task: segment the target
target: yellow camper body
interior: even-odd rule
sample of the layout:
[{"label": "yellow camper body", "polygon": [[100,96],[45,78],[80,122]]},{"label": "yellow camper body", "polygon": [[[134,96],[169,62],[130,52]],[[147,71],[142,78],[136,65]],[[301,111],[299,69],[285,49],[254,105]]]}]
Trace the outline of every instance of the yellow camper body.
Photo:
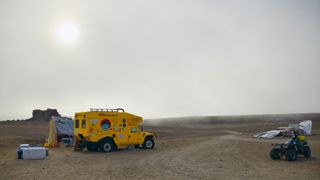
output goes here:
[{"label": "yellow camper body", "polygon": [[74,122],[74,135],[76,139],[75,150],[81,150],[86,147],[90,151],[97,150],[105,152],[109,152],[118,149],[126,148],[131,145],[137,147],[141,147],[147,149],[152,149],[155,143],[153,139],[155,135],[154,133],[146,132],[142,131],[140,124],[143,120],[143,118],[126,112],[123,109],[120,108],[116,109],[92,109],[88,112],[81,112],[75,113]]}]

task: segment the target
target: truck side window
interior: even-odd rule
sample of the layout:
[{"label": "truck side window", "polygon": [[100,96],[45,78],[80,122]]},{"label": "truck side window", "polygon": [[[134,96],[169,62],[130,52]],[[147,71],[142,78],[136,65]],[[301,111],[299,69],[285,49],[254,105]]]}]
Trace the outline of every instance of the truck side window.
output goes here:
[{"label": "truck side window", "polygon": [[136,133],[137,132],[137,128],[136,127],[132,127],[131,129],[131,133]]},{"label": "truck side window", "polygon": [[86,120],[84,118],[82,121],[82,128],[86,128]]},{"label": "truck side window", "polygon": [[75,128],[79,128],[79,120],[77,118],[75,121]]}]

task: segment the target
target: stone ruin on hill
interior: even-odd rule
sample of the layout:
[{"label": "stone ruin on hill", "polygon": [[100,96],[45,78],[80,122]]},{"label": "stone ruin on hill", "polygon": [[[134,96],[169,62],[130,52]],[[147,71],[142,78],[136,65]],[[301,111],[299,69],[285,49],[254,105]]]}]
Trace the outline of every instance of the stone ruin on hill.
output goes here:
[{"label": "stone ruin on hill", "polygon": [[28,119],[30,120],[39,121],[49,121],[51,118],[51,116],[62,116],[58,113],[57,109],[49,109],[49,108],[46,110],[41,110],[37,109],[33,110],[32,114],[32,118]]}]

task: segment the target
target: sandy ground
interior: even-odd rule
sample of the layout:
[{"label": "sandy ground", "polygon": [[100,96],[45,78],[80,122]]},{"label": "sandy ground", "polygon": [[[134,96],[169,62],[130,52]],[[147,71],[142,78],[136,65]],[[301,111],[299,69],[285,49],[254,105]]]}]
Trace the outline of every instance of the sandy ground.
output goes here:
[{"label": "sandy ground", "polygon": [[289,138],[278,138],[267,140],[251,138],[253,134],[287,125],[283,122],[275,123],[225,123],[201,125],[189,125],[180,127],[155,125],[151,126],[145,126],[145,130],[157,132],[156,147],[152,150],[121,150],[110,153],[90,152],[86,151],[74,152],[72,148],[63,147],[50,149],[49,156],[44,160],[19,160],[16,156],[16,148],[21,143],[28,143],[41,142],[46,137],[47,129],[47,123],[33,122],[10,122],[0,123],[0,179],[220,179],[316,179],[320,179],[320,121],[313,121],[313,136],[309,136],[308,140],[312,150],[312,158],[299,157],[296,162],[289,162],[283,159],[276,161],[269,159],[270,143],[283,142]]}]

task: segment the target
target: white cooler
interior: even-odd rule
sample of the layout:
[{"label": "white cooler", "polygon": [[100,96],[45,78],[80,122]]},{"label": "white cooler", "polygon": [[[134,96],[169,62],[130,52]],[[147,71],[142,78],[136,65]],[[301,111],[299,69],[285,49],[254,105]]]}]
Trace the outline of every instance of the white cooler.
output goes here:
[{"label": "white cooler", "polygon": [[42,147],[31,147],[27,148],[21,148],[22,154],[22,159],[44,159],[46,156],[46,148]]}]

